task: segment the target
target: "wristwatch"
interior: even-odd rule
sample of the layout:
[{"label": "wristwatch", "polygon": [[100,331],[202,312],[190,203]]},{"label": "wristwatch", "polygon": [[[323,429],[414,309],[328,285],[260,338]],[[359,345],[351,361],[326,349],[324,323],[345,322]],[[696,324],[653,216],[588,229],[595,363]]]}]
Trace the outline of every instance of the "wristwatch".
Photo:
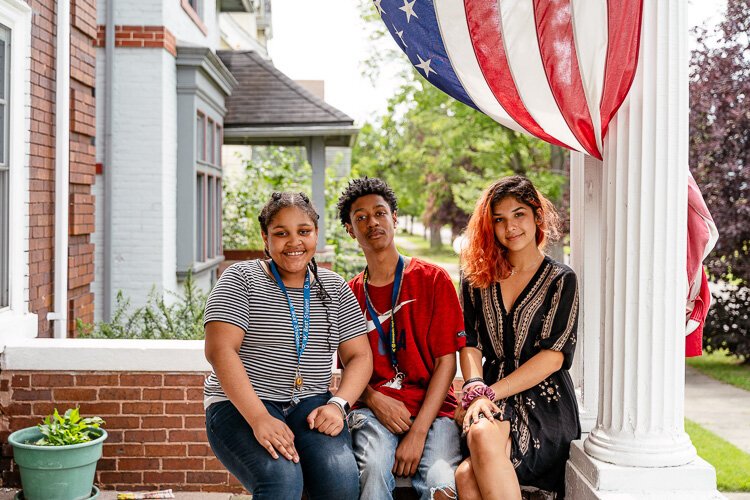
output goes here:
[{"label": "wristwatch", "polygon": [[342,413],[344,420],[346,420],[347,416],[351,409],[349,402],[341,397],[333,396],[327,402],[327,404],[334,404],[339,408]]}]

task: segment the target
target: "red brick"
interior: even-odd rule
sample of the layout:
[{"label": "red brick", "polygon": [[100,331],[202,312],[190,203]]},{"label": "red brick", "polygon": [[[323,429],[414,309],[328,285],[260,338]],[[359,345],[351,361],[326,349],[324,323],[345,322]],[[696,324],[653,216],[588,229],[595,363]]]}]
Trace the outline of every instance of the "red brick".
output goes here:
[{"label": "red brick", "polygon": [[186,403],[165,403],[165,410],[167,414],[196,415],[201,415],[205,414],[202,402],[190,402]]},{"label": "red brick", "polygon": [[102,387],[98,393],[99,400],[115,400],[119,401],[126,400],[141,400],[141,389],[137,388],[104,387]]},{"label": "red brick", "polygon": [[130,430],[124,432],[124,442],[155,443],[163,443],[167,441],[167,430]]},{"label": "red brick", "polygon": [[145,455],[151,457],[182,457],[186,456],[186,445],[182,444],[145,444]]},{"label": "red brick", "polygon": [[12,403],[4,409],[4,413],[11,416],[16,415],[30,415],[32,414],[31,410],[32,406],[31,404],[23,403]]},{"label": "red brick", "polygon": [[35,416],[10,416],[8,425],[10,430],[13,431],[29,427],[35,426],[41,422],[41,419]]},{"label": "red brick", "polygon": [[51,415],[56,407],[55,403],[47,401],[48,402],[37,402],[33,403],[32,415],[33,414],[41,416]]},{"label": "red brick", "polygon": [[104,417],[107,415],[120,415],[120,403],[110,402],[87,402],[80,404],[80,411],[83,416],[99,416]]},{"label": "red brick", "polygon": [[185,416],[184,419],[184,429],[201,429],[205,428],[205,416]]},{"label": "red brick", "polygon": [[141,457],[145,456],[145,449],[143,444],[135,444],[119,443],[111,444],[105,443],[103,452],[105,457]]},{"label": "red brick", "polygon": [[205,430],[170,430],[169,433],[169,442],[206,442],[207,440],[206,434]]},{"label": "red brick", "polygon": [[62,373],[35,373],[31,375],[31,385],[34,387],[69,387],[73,385],[73,375]]},{"label": "red brick", "polygon": [[185,390],[176,388],[161,388],[157,389],[143,389],[143,400],[160,401],[170,400],[175,401],[183,401],[185,398]]},{"label": "red brick", "polygon": [[185,472],[171,471],[144,471],[144,483],[149,484],[168,484],[172,483],[175,484],[184,483],[186,474]]},{"label": "red brick", "polygon": [[204,465],[205,470],[210,470],[221,471],[226,470],[223,464],[219,460],[214,457],[207,457],[205,460],[205,467]]},{"label": "red brick", "polygon": [[99,374],[89,373],[75,374],[75,386],[89,386],[93,387],[110,386],[117,386],[119,382],[119,375],[116,373]]},{"label": "red brick", "polygon": [[105,428],[114,430],[139,429],[141,417],[137,416],[121,416],[118,415],[114,416],[107,416],[105,420],[106,421]]},{"label": "red brick", "polygon": [[146,386],[151,387],[158,387],[163,385],[163,378],[162,374],[138,373],[140,374],[122,374],[120,377],[120,385],[124,387],[142,387]]},{"label": "red brick", "polygon": [[65,401],[77,402],[86,401],[97,401],[97,390],[92,388],[75,388],[71,389],[67,388],[59,388],[53,390],[53,399],[58,402]]},{"label": "red brick", "polygon": [[192,456],[207,457],[214,456],[213,452],[208,444],[188,444],[188,456]]},{"label": "red brick", "polygon": [[99,476],[100,482],[106,485],[127,485],[129,486],[142,484],[142,472],[132,472],[110,471],[102,471]]},{"label": "red brick", "polygon": [[[164,413],[164,403],[156,402],[126,402],[122,404],[122,414],[129,414],[152,415],[156,414],[159,415]],[[172,414],[177,412],[168,412]]]},{"label": "red brick", "polygon": [[204,382],[205,376],[202,374],[165,374],[164,379],[164,386],[189,387],[202,387]]},{"label": "red brick", "polygon": [[203,401],[204,392],[202,387],[200,388],[188,388],[186,392],[186,401]]},{"label": "red brick", "polygon": [[183,422],[182,417],[176,416],[145,416],[141,418],[141,427],[144,429],[166,429],[183,428]]},{"label": "red brick", "polygon": [[183,470],[202,471],[204,468],[204,460],[199,458],[162,458],[162,468],[165,470]]},{"label": "red brick", "polygon": [[14,389],[23,388],[30,388],[30,376],[26,375],[14,374],[11,379],[11,384]]},{"label": "red brick", "polygon": [[[114,458],[106,458],[106,451],[105,453],[105,457],[100,459],[97,463],[97,470],[104,471],[113,471],[117,470],[117,460]],[[105,444],[105,451],[106,449],[106,442]]]},{"label": "red brick", "polygon": [[47,401],[51,400],[51,390],[45,389],[40,390],[15,390],[12,397],[16,401]]},{"label": "red brick", "polygon": [[220,472],[207,472],[187,472],[187,483],[192,484],[208,484],[208,485],[226,482],[227,478],[227,474]]},{"label": "red brick", "polygon": [[159,459],[155,458],[118,458],[118,470],[158,470],[160,466]]}]

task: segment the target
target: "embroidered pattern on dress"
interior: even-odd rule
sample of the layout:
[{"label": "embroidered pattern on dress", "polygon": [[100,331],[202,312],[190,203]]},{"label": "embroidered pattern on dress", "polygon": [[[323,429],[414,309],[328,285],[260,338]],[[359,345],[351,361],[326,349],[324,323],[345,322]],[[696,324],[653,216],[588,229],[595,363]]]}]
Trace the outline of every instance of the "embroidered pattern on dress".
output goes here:
[{"label": "embroidered pattern on dress", "polygon": [[573,304],[572,304],[566,327],[562,335],[558,339],[552,347],[552,349],[560,351],[568,340],[572,335],[572,343],[576,343],[576,337],[573,333],[576,322],[578,305],[579,305],[579,297],[578,293],[575,293]]},{"label": "embroidered pattern on dress", "polygon": [[547,292],[554,280],[562,270],[560,267],[549,264],[543,264],[547,266],[534,284],[533,288],[525,296],[514,312],[513,321],[514,330],[516,334],[514,349],[514,354],[517,359],[520,358],[522,348],[529,334],[532,320],[543,305]]},{"label": "embroidered pattern on dress", "polygon": [[492,286],[481,289],[482,309],[482,313],[487,331],[489,337],[496,355],[500,359],[504,358],[503,337],[503,331],[504,323],[500,311],[502,311],[498,297],[497,286]]},{"label": "embroidered pattern on dress", "polygon": [[552,381],[550,378],[546,379],[540,384],[537,386],[541,388],[540,396],[544,397],[548,403],[556,402],[560,400],[559,388],[558,384]]}]

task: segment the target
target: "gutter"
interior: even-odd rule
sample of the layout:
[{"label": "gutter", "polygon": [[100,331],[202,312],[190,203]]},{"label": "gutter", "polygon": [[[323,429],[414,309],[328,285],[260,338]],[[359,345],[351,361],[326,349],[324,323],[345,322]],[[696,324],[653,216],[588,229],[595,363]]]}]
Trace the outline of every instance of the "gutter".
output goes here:
[{"label": "gutter", "polygon": [[69,189],[70,109],[70,0],[58,0],[57,18],[56,79],[56,97],[55,110],[56,118],[55,157],[55,207],[54,294],[54,311],[48,312],[47,319],[54,322],[54,338],[63,338],[67,337],[68,300]]},{"label": "gutter", "polygon": [[115,47],[114,0],[107,0],[105,14],[105,79],[103,119],[104,123],[103,164],[102,174],[104,191],[103,196],[103,220],[100,226],[103,232],[103,317],[103,321],[110,321],[112,312],[112,270],[113,258],[112,235],[112,201],[113,184],[112,180],[113,148],[112,140],[113,120],[114,59]]}]

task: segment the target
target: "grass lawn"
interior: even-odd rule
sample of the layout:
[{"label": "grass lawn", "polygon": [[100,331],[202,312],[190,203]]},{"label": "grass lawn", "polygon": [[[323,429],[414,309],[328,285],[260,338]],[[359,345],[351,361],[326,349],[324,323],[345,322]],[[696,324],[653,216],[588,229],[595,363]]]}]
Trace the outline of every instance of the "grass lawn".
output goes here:
[{"label": "grass lawn", "polygon": [[748,454],[692,421],[685,419],[685,430],[689,435],[693,444],[696,448],[699,456],[714,466],[716,470],[718,490],[728,492],[750,492],[750,454]]},{"label": "grass lawn", "polygon": [[715,379],[735,386],[750,391],[750,364],[742,364],[741,360],[733,356],[728,356],[725,351],[716,351],[710,354],[704,352],[703,356],[691,358],[687,358],[687,365],[694,368],[707,375]]},{"label": "grass lawn", "polygon": [[399,251],[406,255],[422,257],[437,264],[458,264],[459,259],[450,245],[443,244],[441,248],[436,250],[431,249],[429,241],[418,235],[413,235],[406,233],[397,233],[397,244]]}]

